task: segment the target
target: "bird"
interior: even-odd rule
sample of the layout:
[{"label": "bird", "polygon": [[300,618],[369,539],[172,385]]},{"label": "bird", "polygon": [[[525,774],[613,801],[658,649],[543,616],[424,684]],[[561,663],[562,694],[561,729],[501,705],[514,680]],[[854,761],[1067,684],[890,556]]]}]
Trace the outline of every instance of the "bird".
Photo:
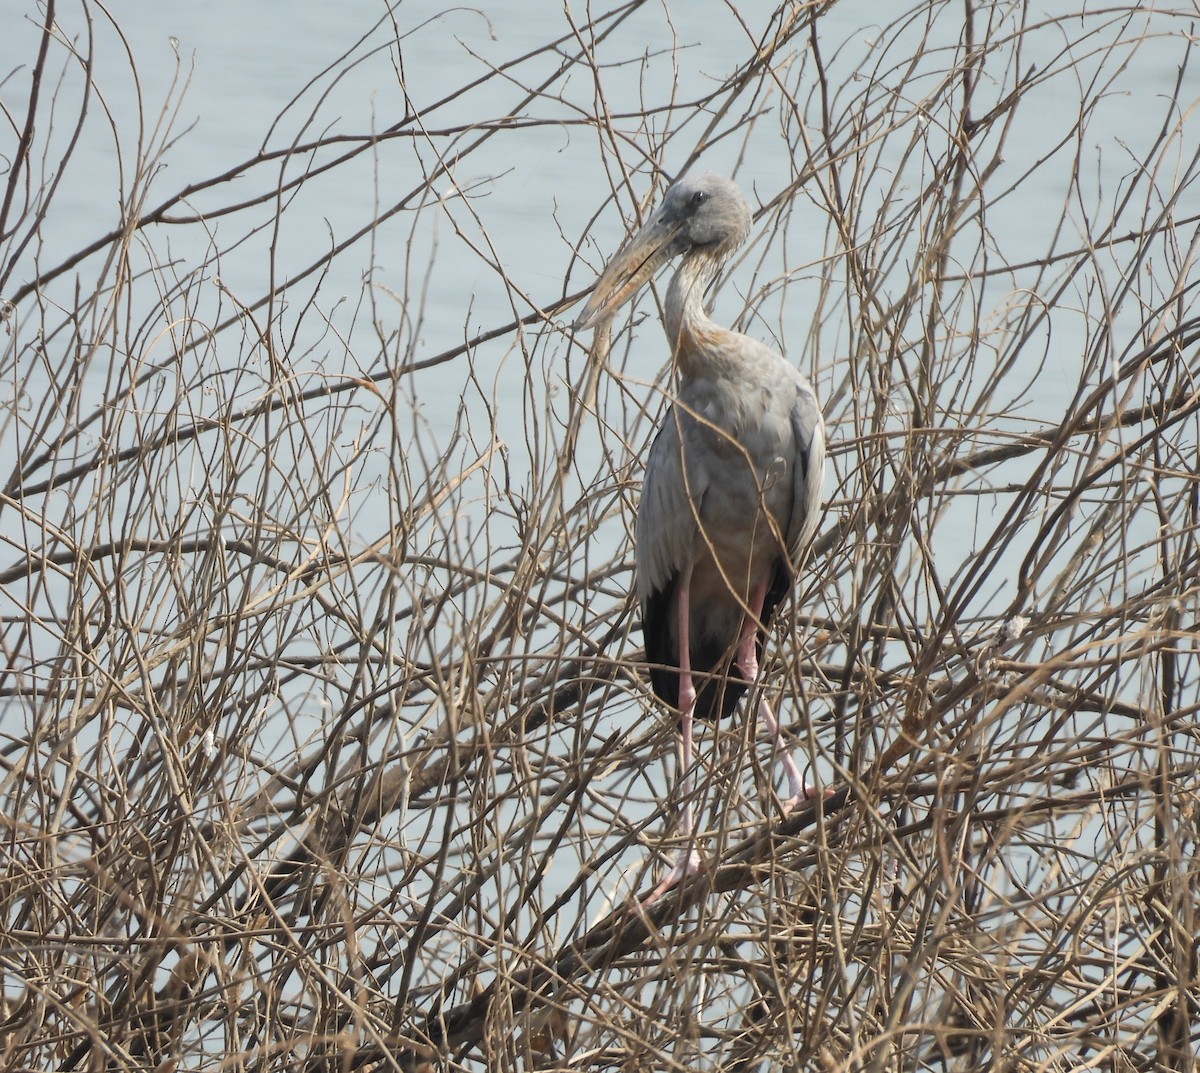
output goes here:
[{"label": "bird", "polygon": [[[684,877],[701,869],[703,858],[695,846],[691,788],[695,721],[729,717],[748,688],[757,682],[765,638],[774,614],[790,591],[819,519],[826,451],[825,426],[818,398],[809,380],[775,350],[750,336],[718,326],[706,313],[705,297],[729,259],[749,236],[753,217],[744,195],[731,178],[705,173],[681,178],[667,189],[658,207],[604,268],[575,324],[576,330],[607,327],[621,307],[667,262],[679,259],[663,306],[663,322],[676,377],[673,401],[650,447],[637,510],[634,537],[634,570],[651,685],[659,700],[679,713],[681,806],[680,829],[688,848],[642,904],[649,905]],[[814,792],[803,783],[766,696],[759,699],[758,714],[783,759],[790,793],[784,813]]]}]

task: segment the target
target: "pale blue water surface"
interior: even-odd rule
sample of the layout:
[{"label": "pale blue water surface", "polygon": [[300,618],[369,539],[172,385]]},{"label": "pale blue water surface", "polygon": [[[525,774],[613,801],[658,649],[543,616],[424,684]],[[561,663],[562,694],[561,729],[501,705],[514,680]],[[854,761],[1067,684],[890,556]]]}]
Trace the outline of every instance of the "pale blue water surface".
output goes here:
[{"label": "pale blue water surface", "polygon": [[[290,350],[293,362],[311,376],[374,372],[378,332],[402,331],[404,356],[419,362],[585,289],[627,232],[633,196],[614,204],[609,194],[618,172],[595,126],[565,126],[597,109],[596,86],[583,66],[530,107],[526,92],[561,62],[553,53],[513,68],[512,80],[434,107],[448,92],[562,34],[564,54],[572,51],[571,28],[588,10],[582,3],[487,4],[451,9],[425,1],[399,3],[391,13],[375,0],[184,4],[117,1],[108,7],[120,33],[92,6],[90,32],[78,7],[62,5],[59,17],[63,37],[97,36],[96,96],[67,174],[55,210],[37,237],[42,270],[120,223],[115,188],[132,189],[137,145],[162,141],[154,130],[170,120],[169,144],[159,145],[143,209],[260,153],[337,132],[358,136],[384,131],[415,107],[438,132],[511,113],[535,114],[540,123],[495,139],[433,182],[440,210],[391,216],[288,297],[280,325],[302,324]],[[439,164],[437,146],[418,137],[382,142],[355,162],[245,214],[145,232],[150,257],[171,261],[182,278],[220,247],[225,252],[204,271],[243,307],[256,307],[273,287],[367,226],[380,212],[412,195]],[[989,226],[1009,263],[1041,258],[1074,184],[1117,198],[1129,170],[1157,137],[1186,41],[1148,12],[1144,41],[1089,120],[1091,157],[1076,161],[1060,144],[1079,102],[1051,81],[1034,107],[1024,107],[1006,145],[1003,169],[1014,183],[1036,161],[1053,160],[989,213]],[[656,108],[649,120],[617,119],[627,159],[746,59],[749,42],[763,34],[753,5],[704,1],[639,7],[604,46],[603,100],[616,115]],[[462,360],[414,380],[413,446],[432,455],[449,448],[461,397],[476,417],[490,407],[498,436],[515,446],[583,373],[583,351],[552,336],[527,360],[510,336],[479,346],[471,356],[480,384],[467,384]],[[811,265],[829,249],[827,217],[816,200],[795,206],[813,241],[791,243],[785,263],[741,263],[720,296],[718,318],[733,320],[748,295],[775,273],[795,273],[787,291],[775,289],[747,330],[782,343],[831,401],[856,388],[831,379],[846,329],[832,318],[819,346],[806,338],[818,280]],[[703,151],[697,166],[737,175],[753,204],[770,197],[804,169],[771,117]],[[1053,342],[1032,340],[1023,419],[1054,421],[1078,383],[1083,327],[1066,315],[1055,324]],[[877,76],[878,2],[851,0],[833,5],[820,22],[829,80],[850,88]],[[651,387],[667,358],[653,314],[636,326],[636,345],[613,353],[652,413],[631,425],[631,444],[591,430],[585,444],[593,467],[606,449],[633,466],[661,401]],[[199,218],[241,195],[252,197],[304,172],[308,156],[262,163],[247,176],[187,199]],[[1045,71],[1074,58],[1085,82],[1113,28],[1064,58],[1061,29],[1029,35],[1020,68]],[[9,110],[20,115],[22,82],[10,73],[30,61],[38,27],[34,9],[15,18],[10,4],[0,48],[0,71],[16,89]],[[990,532],[988,518],[963,505],[962,524],[939,529],[940,550],[956,562]],[[664,156],[668,172],[684,166],[707,117],[696,113]],[[367,500],[348,528],[364,544],[386,524],[386,509]],[[607,522],[596,562],[626,541],[631,503]],[[911,48],[955,44],[954,22],[942,19],[931,33],[914,22]],[[236,309],[212,287],[198,298],[197,320],[228,318]],[[895,194],[881,180],[906,163],[884,158],[878,187],[860,191],[868,206]],[[507,458],[518,486],[539,459],[514,448]],[[1015,283],[980,284],[984,312]],[[70,273],[45,288],[46,302],[66,297],[74,283]],[[67,71],[58,90],[67,101],[81,92],[77,72]],[[842,478],[836,423],[831,495]],[[781,82],[789,86],[800,59],[780,65]],[[52,143],[61,149],[74,132],[64,120]],[[601,400],[616,407],[625,396],[606,384]],[[903,35],[888,45],[898,65],[907,47]],[[383,453],[369,470],[382,481],[390,459]],[[637,175],[631,195],[644,198],[649,184]],[[321,315],[299,317],[308,294]],[[324,714],[314,699],[306,714],[317,725]],[[464,527],[486,525],[465,506]],[[557,314],[564,331],[577,309]]]}]

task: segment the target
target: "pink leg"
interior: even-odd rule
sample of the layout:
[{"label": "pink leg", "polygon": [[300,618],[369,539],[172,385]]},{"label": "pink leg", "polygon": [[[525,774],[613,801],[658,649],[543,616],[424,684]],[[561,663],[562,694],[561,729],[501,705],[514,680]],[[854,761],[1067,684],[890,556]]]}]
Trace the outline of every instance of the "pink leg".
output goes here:
[{"label": "pink leg", "polygon": [[762,697],[759,704],[759,715],[772,737],[775,751],[782,755],[782,761],[788,781],[789,797],[780,804],[785,817],[803,801],[815,798],[818,794],[817,789],[804,783],[791,750],[787,748],[778,723],[770,706],[766,699]]},{"label": "pink leg", "polygon": [[696,692],[690,666],[690,610],[689,595],[690,573],[680,580],[677,599],[679,652],[679,707],[681,715],[681,771],[678,781],[684,798],[681,819],[681,830],[688,843],[681,857],[677,858],[670,871],[640,903],[643,908],[650,906],[683,878],[699,871],[702,865],[702,856],[692,843],[694,820],[692,799],[693,729]]},{"label": "pink leg", "polygon": [[[805,785],[791,751],[786,745],[777,720],[768,701],[764,697],[759,700],[758,714],[772,738],[774,750],[782,755],[782,761],[788,781],[789,796],[781,805],[785,816],[800,803],[817,795],[816,788]],[[767,586],[764,580],[751,596],[750,613],[744,618],[737,656],[737,663],[743,677],[748,683],[754,684],[757,680],[759,672],[756,643]]]}]

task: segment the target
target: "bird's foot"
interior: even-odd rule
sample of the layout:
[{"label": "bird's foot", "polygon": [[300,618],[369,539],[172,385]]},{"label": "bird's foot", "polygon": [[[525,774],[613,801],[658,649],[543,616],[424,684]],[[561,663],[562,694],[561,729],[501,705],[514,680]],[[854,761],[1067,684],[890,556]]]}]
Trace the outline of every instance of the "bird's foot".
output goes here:
[{"label": "bird's foot", "polygon": [[808,784],[804,784],[794,791],[792,795],[781,803],[782,816],[786,818],[796,809],[807,802],[820,798],[826,800],[834,796],[835,791],[831,789],[822,790]]},{"label": "bird's foot", "polygon": [[677,856],[670,870],[659,882],[649,894],[638,902],[640,909],[647,909],[660,899],[664,894],[684,879],[701,871],[704,866],[704,856],[697,848],[690,848]]}]

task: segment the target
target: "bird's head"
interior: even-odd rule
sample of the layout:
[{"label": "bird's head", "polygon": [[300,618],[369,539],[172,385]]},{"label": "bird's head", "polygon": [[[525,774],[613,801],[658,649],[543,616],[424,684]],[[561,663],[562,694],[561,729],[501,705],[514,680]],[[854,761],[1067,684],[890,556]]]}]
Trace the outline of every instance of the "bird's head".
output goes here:
[{"label": "bird's head", "polygon": [[575,324],[578,329],[590,328],[613,316],[664,263],[677,256],[692,253],[703,253],[719,265],[748,237],[751,224],[750,209],[737,185],[727,178],[710,173],[680,179],[668,189],[660,205],[644,225],[611,260],[598,281],[588,302]]}]

